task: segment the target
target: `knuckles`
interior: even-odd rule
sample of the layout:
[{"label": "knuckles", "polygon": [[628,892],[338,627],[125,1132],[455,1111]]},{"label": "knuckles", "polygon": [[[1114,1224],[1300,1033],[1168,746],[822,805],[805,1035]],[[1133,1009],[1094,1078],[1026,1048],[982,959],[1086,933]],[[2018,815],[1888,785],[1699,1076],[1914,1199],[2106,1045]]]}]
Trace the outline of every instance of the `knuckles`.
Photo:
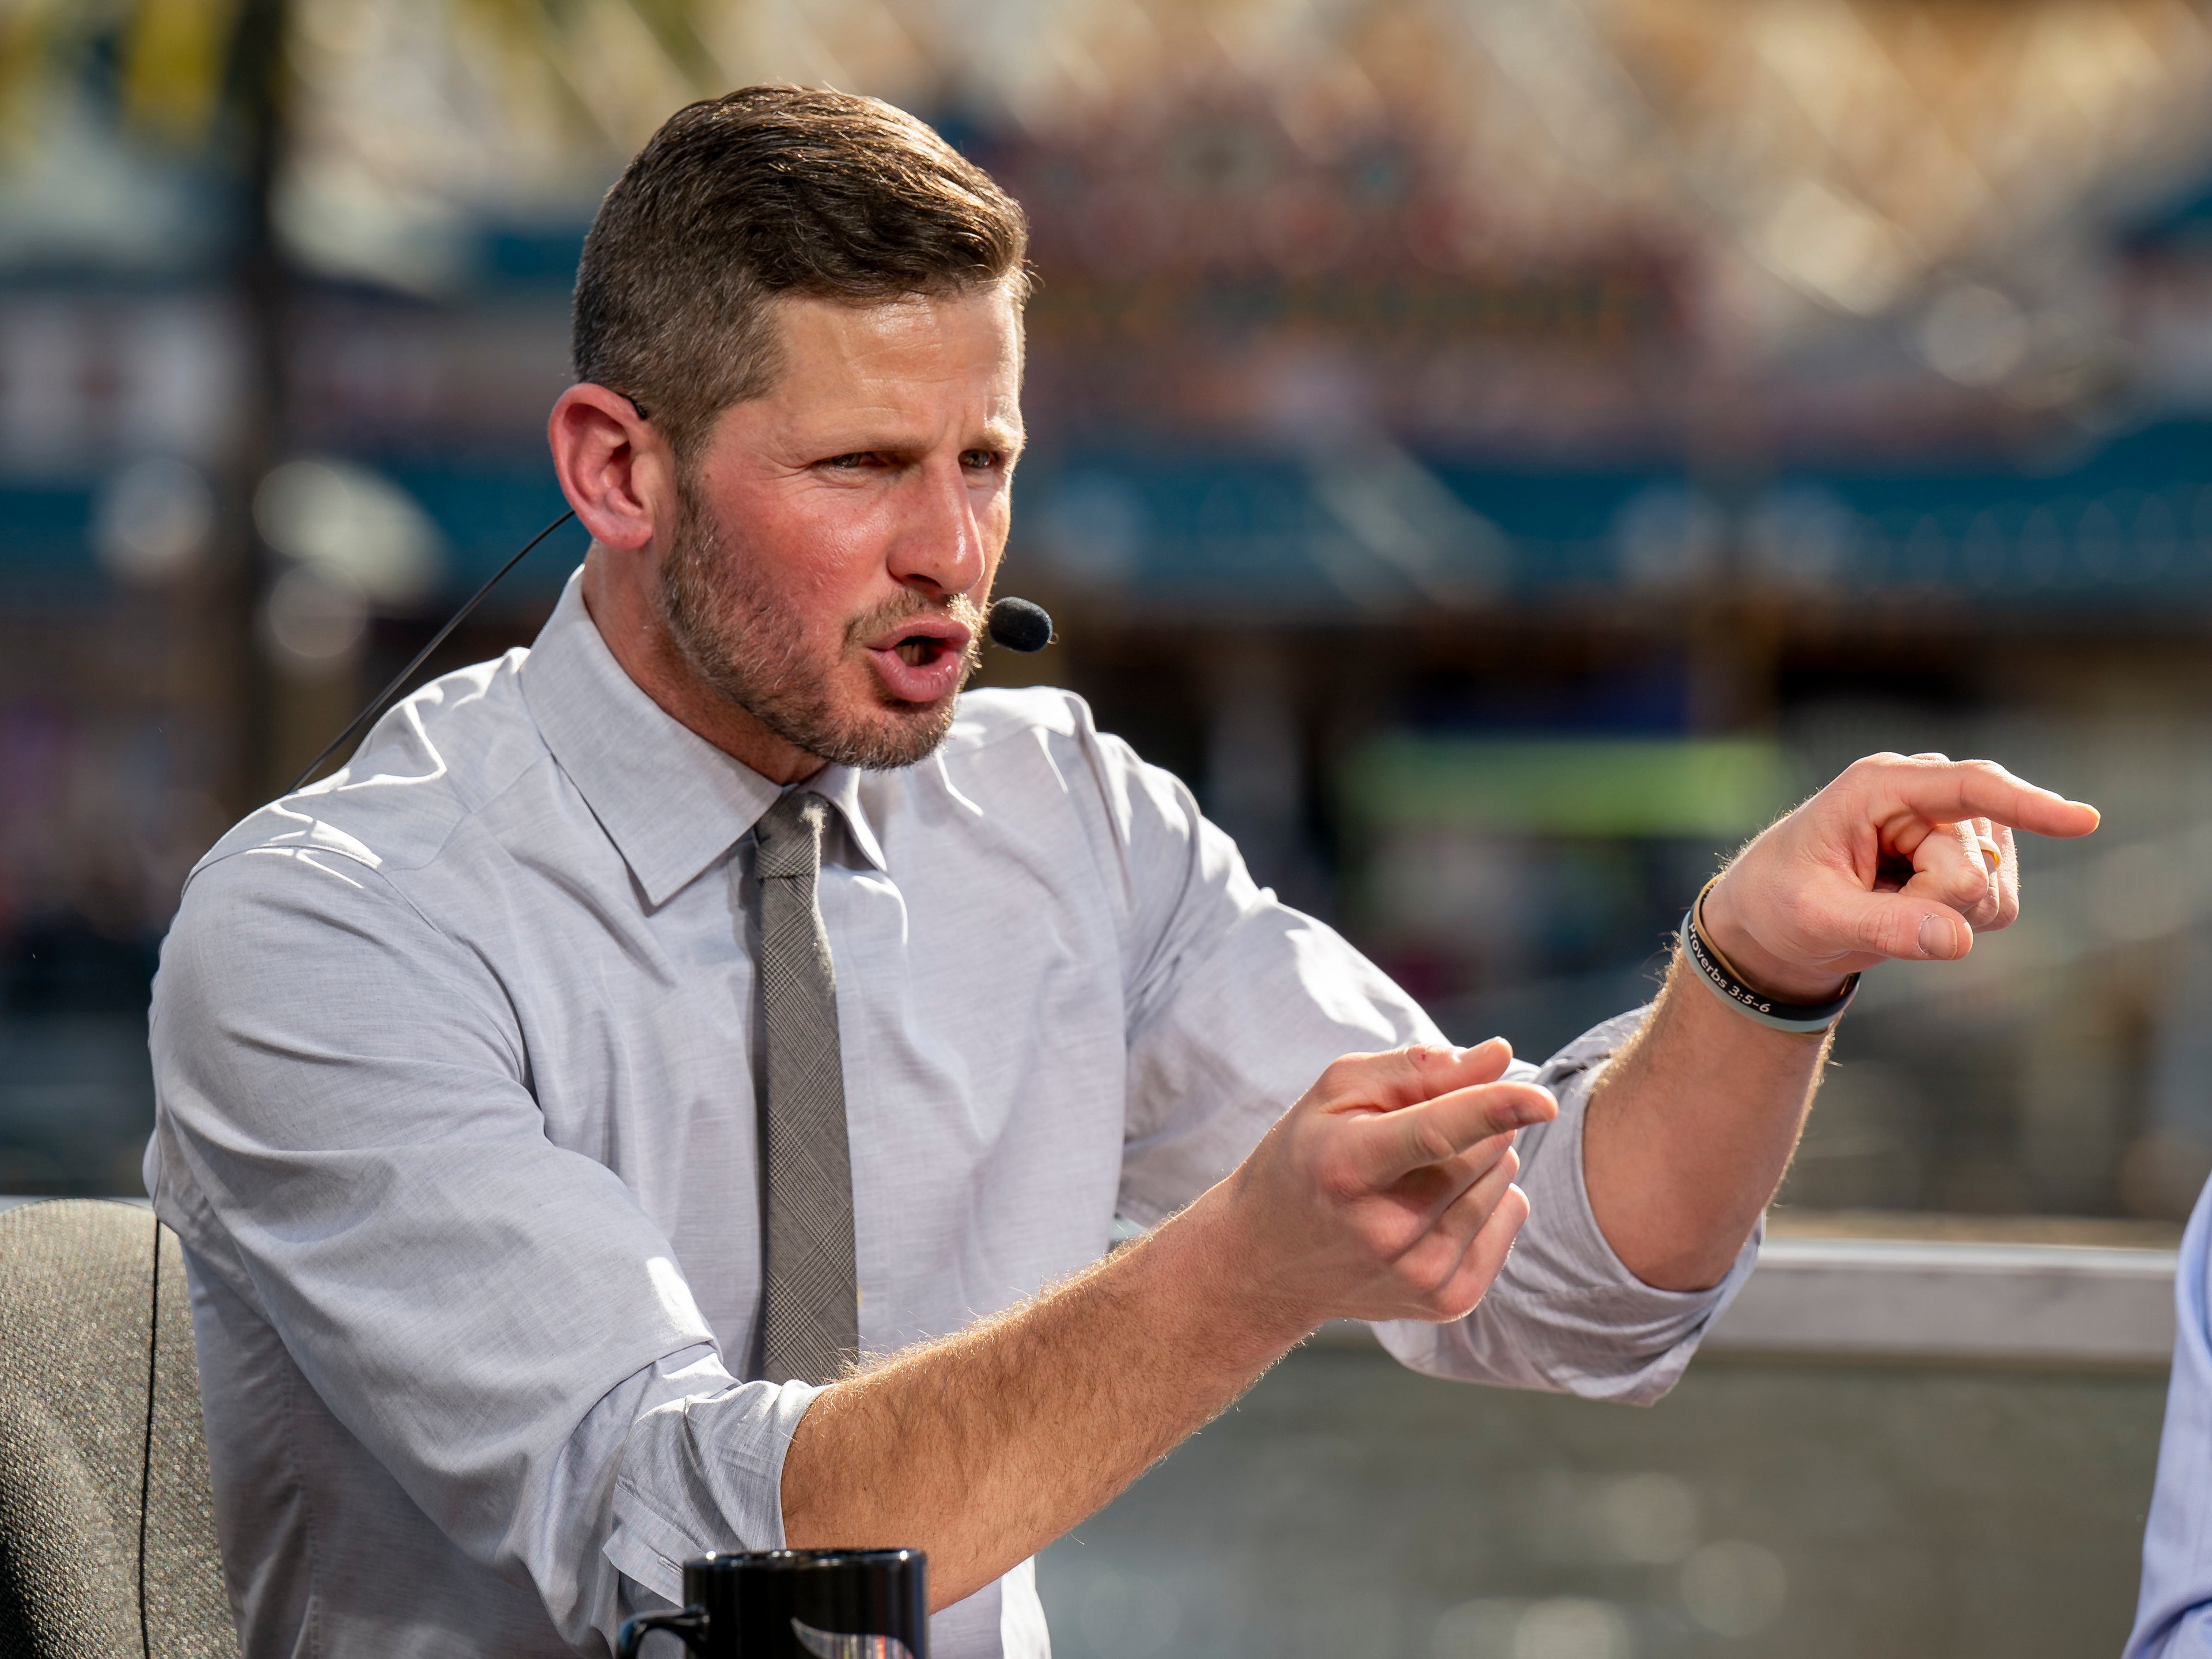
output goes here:
[{"label": "knuckles", "polygon": [[1844,769],[1838,777],[1863,779],[1871,774],[1896,769],[1920,772],[1958,768],[1970,769],[1987,776],[2002,779],[2010,776],[1999,763],[1985,759],[1954,760],[1941,752],[1929,751],[1907,755],[1890,750],[1883,750],[1861,757]]},{"label": "knuckles", "polygon": [[1409,1045],[1400,1049],[1374,1053],[1356,1053],[1341,1055],[1327,1065],[1305,1097],[1326,1107],[1363,1099],[1383,1105],[1423,1071],[1449,1060],[1450,1055],[1425,1045]]},{"label": "knuckles", "polygon": [[1410,1130],[1412,1149],[1427,1164],[1439,1164],[1455,1155],[1458,1150],[1439,1125],[1431,1117],[1424,1115],[1414,1117]]},{"label": "knuckles", "polygon": [[1453,1323],[1467,1317],[1473,1313],[1489,1288],[1488,1282],[1485,1281],[1476,1286],[1472,1294],[1463,1292],[1441,1304],[1437,1310],[1437,1323]]},{"label": "knuckles", "polygon": [[1986,876],[1978,877],[1971,870],[1960,870],[1954,874],[1946,884],[1946,896],[1955,904],[1963,908],[1980,905],[1991,899],[1990,884]]},{"label": "knuckles", "polygon": [[1853,763],[1840,775],[1841,778],[1863,780],[1870,773],[1912,765],[1912,762],[1899,752],[1884,750],[1862,758]]},{"label": "knuckles", "polygon": [[1417,1255],[1425,1231],[1418,1218],[1385,1210],[1358,1218],[1351,1228],[1354,1249],[1368,1261],[1401,1277],[1406,1273],[1408,1262]]},{"label": "knuckles", "polygon": [[1335,1149],[1323,1154],[1315,1164],[1314,1182],[1325,1200],[1339,1204],[1352,1203],[1369,1194],[1369,1183],[1362,1168],[1347,1149]]},{"label": "knuckles", "polygon": [[1426,1311],[1440,1304],[1449,1291],[1461,1267],[1461,1255],[1456,1249],[1437,1249],[1410,1251],[1393,1265],[1395,1298]]},{"label": "knuckles", "polygon": [[1906,755],[1894,751],[1884,750],[1861,757],[1844,769],[1840,778],[1896,769],[1922,771],[1952,769],[1969,770],[1990,779],[2010,781],[2012,775],[2001,763],[1982,757],[1955,760],[1940,752],[1931,751]]},{"label": "knuckles", "polygon": [[1323,1070],[1312,1092],[1316,1096],[1328,1101],[1358,1092],[1364,1062],[1371,1057],[1364,1055],[1346,1055],[1332,1061]]}]

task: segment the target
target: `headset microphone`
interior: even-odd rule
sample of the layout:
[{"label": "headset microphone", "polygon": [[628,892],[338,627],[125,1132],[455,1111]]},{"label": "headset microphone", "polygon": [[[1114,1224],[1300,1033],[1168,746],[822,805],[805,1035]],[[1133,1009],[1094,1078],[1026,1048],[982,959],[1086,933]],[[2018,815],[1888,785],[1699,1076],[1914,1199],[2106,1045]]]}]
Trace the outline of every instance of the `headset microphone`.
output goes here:
[{"label": "headset microphone", "polygon": [[987,635],[995,645],[1029,654],[1044,648],[1054,639],[1054,625],[1049,614],[1041,606],[1028,599],[1009,597],[995,601],[988,613]]},{"label": "headset microphone", "polygon": [[[565,512],[525,544],[447,620],[390,683],[315,757],[283,793],[289,795],[298,791],[313,777],[324,761],[383,711],[420,668],[523,557],[575,515],[573,509]],[[994,643],[1022,653],[1035,653],[1051,642],[1054,634],[1052,618],[1041,606],[1023,599],[1008,598],[995,602],[989,611],[986,632]]]}]

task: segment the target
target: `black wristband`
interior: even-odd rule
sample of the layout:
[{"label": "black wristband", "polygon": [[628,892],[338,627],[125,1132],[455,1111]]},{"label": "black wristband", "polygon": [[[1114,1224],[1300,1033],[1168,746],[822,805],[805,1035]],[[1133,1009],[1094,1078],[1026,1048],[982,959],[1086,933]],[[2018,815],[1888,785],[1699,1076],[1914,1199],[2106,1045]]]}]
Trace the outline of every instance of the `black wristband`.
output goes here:
[{"label": "black wristband", "polygon": [[1815,1034],[1826,1030],[1839,1019],[1856,995],[1860,975],[1850,975],[1837,997],[1822,1004],[1796,1004],[1778,1000],[1747,986],[1726,967],[1699,932],[1697,917],[1698,906],[1695,902],[1685,915],[1680,933],[1681,949],[1694,970],[1714,993],[1747,1017],[1777,1030],[1796,1034]]}]

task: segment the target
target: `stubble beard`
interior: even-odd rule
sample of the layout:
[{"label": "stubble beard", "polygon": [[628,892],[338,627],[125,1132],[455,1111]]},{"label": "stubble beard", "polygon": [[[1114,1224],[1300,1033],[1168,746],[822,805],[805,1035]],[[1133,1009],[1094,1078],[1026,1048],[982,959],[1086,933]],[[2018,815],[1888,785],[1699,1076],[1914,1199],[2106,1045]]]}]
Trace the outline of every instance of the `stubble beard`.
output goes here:
[{"label": "stubble beard", "polygon": [[[678,483],[678,520],[659,576],[656,611],[690,670],[711,692],[743,709],[777,738],[827,763],[866,769],[902,769],[924,758],[941,744],[957,714],[957,694],[927,705],[900,702],[881,691],[865,712],[839,706],[831,684],[837,662],[809,659],[805,614],[764,577],[755,562],[736,556],[685,478]],[[848,651],[922,616],[944,615],[967,625],[971,634],[958,684],[964,685],[978,667],[985,619],[975,603],[963,595],[939,605],[917,594],[850,621],[842,634]]]}]

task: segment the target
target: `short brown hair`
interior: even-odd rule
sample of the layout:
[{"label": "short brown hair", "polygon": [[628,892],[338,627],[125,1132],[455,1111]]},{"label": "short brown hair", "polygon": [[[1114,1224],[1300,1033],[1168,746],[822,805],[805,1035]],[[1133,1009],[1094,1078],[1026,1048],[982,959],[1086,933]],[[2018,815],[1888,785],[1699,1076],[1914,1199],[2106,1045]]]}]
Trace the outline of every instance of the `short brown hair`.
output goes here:
[{"label": "short brown hair", "polygon": [[921,294],[957,293],[1011,280],[1018,301],[1026,295],[1026,224],[1018,204],[923,122],[877,99],[790,86],[756,86],[687,106],[661,125],[605,196],[586,240],[573,301],[573,355],[576,375],[632,397],[687,459],[724,408],[768,391],[777,368],[765,301],[786,293],[866,303]]}]

